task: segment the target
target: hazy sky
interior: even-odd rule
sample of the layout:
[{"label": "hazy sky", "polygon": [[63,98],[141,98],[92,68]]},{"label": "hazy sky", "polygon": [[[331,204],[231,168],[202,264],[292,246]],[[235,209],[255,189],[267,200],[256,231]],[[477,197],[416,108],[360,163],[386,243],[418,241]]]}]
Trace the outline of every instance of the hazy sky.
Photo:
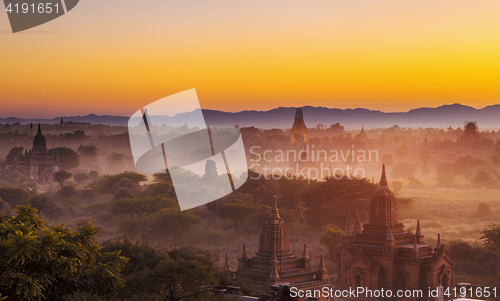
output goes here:
[{"label": "hazy sky", "polygon": [[421,106],[434,106],[458,102],[479,108],[500,102],[500,0],[423,0],[413,1],[391,0],[208,0],[159,0],[139,1],[117,0],[82,0],[72,11],[58,19],[23,33],[11,34],[6,12],[0,10],[0,117],[50,117],[94,113],[98,114],[131,115],[144,105],[171,94],[196,87],[202,108],[236,111],[245,110],[265,110],[280,106],[320,106],[344,108],[364,107],[386,111],[402,111]]}]

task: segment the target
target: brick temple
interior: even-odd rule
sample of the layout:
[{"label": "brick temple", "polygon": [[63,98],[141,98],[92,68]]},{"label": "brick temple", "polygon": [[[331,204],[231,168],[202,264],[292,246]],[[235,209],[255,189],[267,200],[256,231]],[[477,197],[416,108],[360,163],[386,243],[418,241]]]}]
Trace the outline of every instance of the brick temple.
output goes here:
[{"label": "brick temple", "polygon": [[37,133],[33,140],[33,145],[32,149],[28,151],[26,150],[23,156],[19,157],[15,157],[13,161],[5,161],[3,165],[3,171],[4,175],[11,174],[15,171],[17,171],[26,176],[31,181],[43,184],[52,182],[53,174],[61,169],[61,164],[59,155],[56,151],[47,149],[45,136],[42,133],[40,124],[39,123]]},{"label": "brick temple", "polygon": [[268,290],[271,286],[282,283],[289,283],[300,289],[320,289],[323,287],[331,285],[329,280],[328,273],[325,267],[323,255],[321,255],[319,266],[317,270],[311,270],[311,260],[308,255],[307,247],[304,243],[303,255],[299,258],[294,256],[290,247],[288,235],[282,219],[279,214],[276,202],[276,197],[274,197],[274,205],[261,233],[259,240],[259,249],[255,256],[249,258],[244,244],[242,255],[239,259],[239,265],[236,273],[245,281],[258,290],[264,291]]},{"label": "brick temple", "polygon": [[358,216],[351,230],[347,222],[343,239],[338,256],[338,263],[339,271],[337,284],[339,288],[360,287],[367,287],[371,289],[390,289],[394,291],[400,289],[423,289],[425,293],[428,287],[434,289],[441,285],[446,288],[454,285],[454,260],[447,251],[444,244],[441,244],[439,234],[436,248],[424,243],[420,225],[418,221],[415,235],[403,231],[404,225],[398,221],[396,200],[388,185],[384,166],[383,165],[381,180],[370,205],[370,214],[368,223],[362,226]]}]

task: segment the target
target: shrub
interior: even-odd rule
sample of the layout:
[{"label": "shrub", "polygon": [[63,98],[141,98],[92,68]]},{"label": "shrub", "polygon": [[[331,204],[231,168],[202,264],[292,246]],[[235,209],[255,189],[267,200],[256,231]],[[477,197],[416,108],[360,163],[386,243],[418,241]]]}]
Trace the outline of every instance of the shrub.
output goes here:
[{"label": "shrub", "polygon": [[68,186],[64,186],[57,192],[60,197],[63,198],[70,198],[73,196],[78,195],[78,193],[76,189],[73,185],[66,185]]}]

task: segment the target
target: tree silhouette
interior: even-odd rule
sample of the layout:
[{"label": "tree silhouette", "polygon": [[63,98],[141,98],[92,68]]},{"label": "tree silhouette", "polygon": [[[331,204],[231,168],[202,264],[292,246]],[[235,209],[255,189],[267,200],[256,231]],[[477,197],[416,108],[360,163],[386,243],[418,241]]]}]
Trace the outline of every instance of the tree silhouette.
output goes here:
[{"label": "tree silhouette", "polygon": [[61,189],[65,181],[69,180],[72,176],[73,175],[69,172],[65,170],[61,170],[56,172],[53,174],[53,180],[61,185]]},{"label": "tree silhouette", "polygon": [[234,231],[238,231],[241,227],[243,223],[247,220],[249,215],[257,211],[257,206],[252,203],[253,202],[247,201],[238,201],[240,202],[235,202],[224,204],[221,209],[220,214],[222,218],[226,218],[233,222]]},{"label": "tree silhouette", "polygon": [[304,193],[303,197],[305,209],[305,213],[308,223],[317,228],[333,225],[339,228],[343,227],[346,219],[354,217],[357,210],[361,213],[366,211],[370,201],[373,196],[377,186],[371,183],[366,179],[359,180],[355,179],[349,179],[346,175],[339,180],[332,178],[319,182],[314,182],[310,184],[310,188]]},{"label": "tree silhouette", "polygon": [[108,164],[110,168],[111,169],[115,172],[117,172],[121,170],[124,167],[125,163],[125,158],[123,154],[118,153],[114,152],[115,153],[110,154],[107,160],[108,160]]},{"label": "tree silhouette", "polygon": [[86,182],[90,180],[92,178],[86,173],[76,173],[73,177],[74,181],[79,185],[81,186]]},{"label": "tree silhouette", "polygon": [[7,161],[13,162],[16,158],[19,162],[20,161],[24,158],[24,147],[13,147],[6,156],[5,159]]},{"label": "tree silhouette", "polygon": [[0,291],[11,300],[15,301],[26,300],[32,301],[45,299],[52,300],[62,300],[64,296],[77,291],[98,294],[105,294],[116,290],[124,284],[120,272],[126,261],[124,257],[120,256],[120,252],[100,252],[95,237],[100,231],[89,224],[85,227],[77,227],[77,233],[59,226],[44,227],[44,222],[36,214],[37,210],[29,205],[18,207],[16,216],[12,217],[0,215],[0,246],[0,265],[2,269],[0,276]]},{"label": "tree silhouette", "polygon": [[329,228],[324,231],[321,235],[319,242],[322,245],[327,248],[328,252],[331,257],[333,257],[333,250],[334,246],[342,241],[342,238],[345,232],[339,229],[335,229]]},{"label": "tree silhouette", "polygon": [[98,148],[94,145],[88,145],[86,146],[82,144],[82,145],[79,146],[77,150],[79,154],[82,158],[85,158],[90,161],[95,160],[98,154]]},{"label": "tree silhouette", "polygon": [[35,193],[37,194],[33,195],[29,201],[30,204],[37,209],[41,217],[41,213],[47,211],[51,205],[51,202],[49,198],[46,194],[41,194]]},{"label": "tree silhouette", "polygon": [[61,168],[66,170],[73,169],[77,168],[80,164],[80,158],[78,154],[78,153],[71,149],[66,147],[57,147],[59,148],[55,148],[51,149],[51,151],[55,151],[59,156],[61,164]]}]

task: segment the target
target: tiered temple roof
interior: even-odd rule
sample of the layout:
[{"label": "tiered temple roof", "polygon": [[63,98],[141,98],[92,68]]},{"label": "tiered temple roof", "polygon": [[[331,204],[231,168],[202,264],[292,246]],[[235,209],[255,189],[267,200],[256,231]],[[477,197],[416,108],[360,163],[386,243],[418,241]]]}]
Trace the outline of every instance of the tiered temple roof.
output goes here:
[{"label": "tiered temple roof", "polygon": [[304,122],[302,109],[298,108],[297,107],[294,123],[290,131],[290,142],[291,144],[295,142],[296,142],[295,135],[296,134],[300,134],[303,138],[303,142],[307,142],[308,140],[308,130]]},{"label": "tiered temple roof", "polygon": [[454,261],[446,251],[445,246],[440,243],[440,239],[438,235],[438,245],[435,249],[424,243],[419,220],[417,224],[415,235],[406,232],[402,223],[398,222],[397,215],[397,201],[388,186],[385,168],[383,165],[381,179],[370,205],[370,214],[368,223],[364,224],[361,232],[359,213],[352,231],[347,221],[345,232],[338,257],[339,275],[339,287],[367,286],[374,288],[402,288],[419,288],[436,287],[440,285],[447,286],[453,281]]},{"label": "tiered temple roof", "polygon": [[317,270],[311,270],[311,261],[305,243],[304,246],[302,257],[298,258],[294,256],[290,246],[287,230],[277,208],[276,197],[274,197],[273,207],[269,216],[265,223],[259,239],[259,248],[255,256],[251,258],[248,257],[247,251],[244,244],[237,272],[245,281],[259,289],[265,290],[271,286],[280,283],[293,283],[296,287],[311,288],[329,286],[330,284],[327,271],[321,254],[320,263]]}]

